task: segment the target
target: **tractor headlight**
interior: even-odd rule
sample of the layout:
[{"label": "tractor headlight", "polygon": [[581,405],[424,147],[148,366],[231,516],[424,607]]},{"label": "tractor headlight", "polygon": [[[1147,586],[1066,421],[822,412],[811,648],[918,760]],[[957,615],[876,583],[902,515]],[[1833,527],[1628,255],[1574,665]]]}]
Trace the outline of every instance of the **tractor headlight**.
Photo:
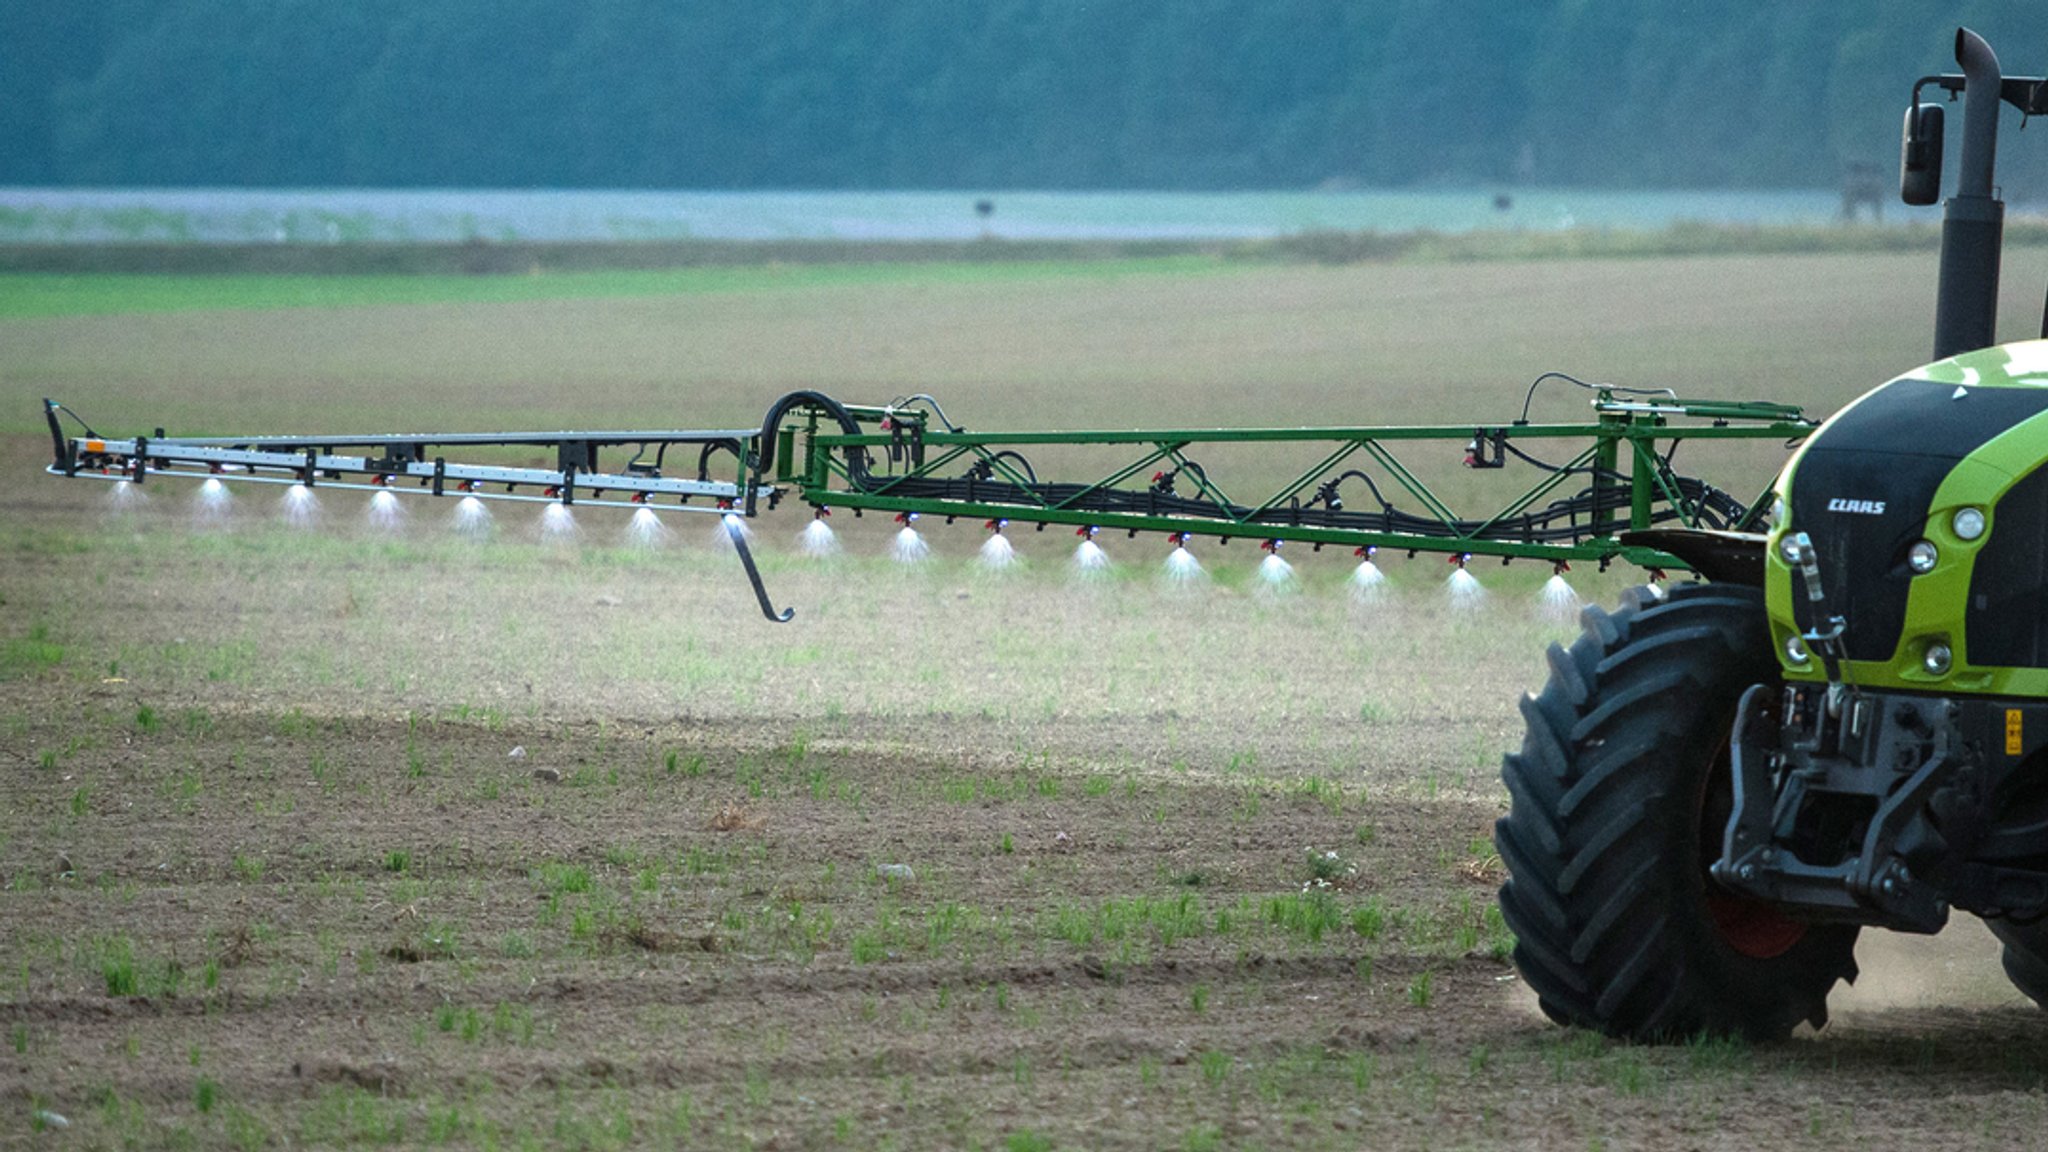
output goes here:
[{"label": "tractor headlight", "polygon": [[1781,494],[1773,497],[1770,512],[1771,522],[1781,528],[1785,527],[1788,509],[1785,501]]},{"label": "tractor headlight", "polygon": [[1916,574],[1925,574],[1932,571],[1937,565],[1939,558],[1938,549],[1931,541],[1921,540],[1910,547],[1907,558],[1909,568]]},{"label": "tractor headlight", "polygon": [[1957,537],[1966,541],[1975,541],[1985,532],[1986,521],[1983,511],[1973,507],[1964,507],[1955,513],[1952,520],[1952,529]]},{"label": "tractor headlight", "polygon": [[1796,665],[1804,665],[1809,661],[1810,657],[1808,649],[1801,636],[1795,634],[1788,636],[1784,646],[1784,652],[1789,662]]},{"label": "tractor headlight", "polygon": [[1798,568],[1800,557],[1796,534],[1789,533],[1781,538],[1779,549],[1781,557],[1787,565]]},{"label": "tractor headlight", "polygon": [[1936,643],[1928,645],[1923,658],[1923,665],[1928,673],[1938,676],[1946,675],[1952,667],[1953,655],[1951,648],[1946,643]]}]

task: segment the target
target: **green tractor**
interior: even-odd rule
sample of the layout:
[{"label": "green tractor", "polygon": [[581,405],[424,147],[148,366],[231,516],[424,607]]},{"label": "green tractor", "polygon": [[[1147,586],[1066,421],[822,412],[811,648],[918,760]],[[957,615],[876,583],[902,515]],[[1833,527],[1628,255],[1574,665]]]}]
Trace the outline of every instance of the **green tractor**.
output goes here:
[{"label": "green tractor", "polygon": [[1919,99],[1929,86],[1965,100],[1958,194],[1945,206],[1934,362],[1873,389],[1813,431],[1777,479],[1767,533],[1638,533],[1639,541],[1685,557],[1693,550],[1711,581],[1629,593],[1617,611],[1586,610],[1578,640],[1549,650],[1549,684],[1522,702],[1527,737],[1503,767],[1511,805],[1495,833],[1509,876],[1500,896],[1521,972],[1551,1019],[1635,1039],[1674,1039],[1705,1033],[1781,1038],[1801,1023],[1824,1024],[1830,988],[1857,975],[1852,946],[1864,926],[1934,934],[1955,908],[1980,916],[2003,944],[2004,970],[2023,993],[2048,1006],[2048,339],[1992,348],[2003,212],[1991,179],[2001,101],[2032,115],[2048,111],[2048,81],[2003,76],[1990,46],[1968,29],[1956,33],[1959,74],[1920,79],[1905,123],[1902,197],[1926,205],[1940,195],[1943,107]]}]

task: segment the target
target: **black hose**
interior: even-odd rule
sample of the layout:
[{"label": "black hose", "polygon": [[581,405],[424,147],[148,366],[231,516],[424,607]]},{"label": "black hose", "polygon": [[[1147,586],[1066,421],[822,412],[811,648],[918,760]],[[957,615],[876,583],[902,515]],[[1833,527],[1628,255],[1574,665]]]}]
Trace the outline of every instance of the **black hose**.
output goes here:
[{"label": "black hose", "polygon": [[1355,469],[1342,473],[1329,482],[1325,487],[1326,491],[1333,493],[1337,485],[1343,481],[1355,477],[1367,486],[1376,502],[1386,511],[1392,511],[1392,506],[1370,475]]},{"label": "black hose", "polygon": [[[810,390],[801,390],[788,393],[776,400],[769,408],[763,422],[762,431],[754,465],[756,479],[772,469],[780,423],[790,411],[802,407],[821,409],[834,419],[845,435],[858,435],[861,429],[843,405],[822,393]],[[855,449],[847,452],[848,468],[858,476],[865,474],[865,452]]]},{"label": "black hose", "polygon": [[732,454],[744,464],[744,458],[739,441],[732,439],[706,441],[701,448],[697,471],[697,479],[701,482],[709,480],[708,463],[711,456],[715,451],[723,450]]}]

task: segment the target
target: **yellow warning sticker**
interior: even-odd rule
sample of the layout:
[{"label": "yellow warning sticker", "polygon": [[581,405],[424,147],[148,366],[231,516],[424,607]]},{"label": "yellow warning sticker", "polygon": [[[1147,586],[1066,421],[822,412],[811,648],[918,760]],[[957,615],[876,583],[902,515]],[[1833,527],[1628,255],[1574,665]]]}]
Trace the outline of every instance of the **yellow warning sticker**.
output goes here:
[{"label": "yellow warning sticker", "polygon": [[2023,712],[2019,709],[2007,709],[2005,716],[2005,751],[2007,755],[2016,756],[2021,754],[2023,746]]}]

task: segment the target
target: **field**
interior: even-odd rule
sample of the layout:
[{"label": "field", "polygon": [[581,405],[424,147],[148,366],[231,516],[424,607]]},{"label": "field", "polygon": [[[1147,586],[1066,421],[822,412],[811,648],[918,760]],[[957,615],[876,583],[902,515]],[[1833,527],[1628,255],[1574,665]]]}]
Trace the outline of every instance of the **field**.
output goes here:
[{"label": "field", "polygon": [[[1390,560],[1391,596],[1364,606],[1347,597],[1348,557],[1301,554],[1298,591],[1263,593],[1249,548],[1205,549],[1210,584],[1176,592],[1158,581],[1159,541],[1105,540],[1119,567],[1091,583],[1067,572],[1068,535],[1022,536],[1022,572],[977,570],[973,526],[931,527],[936,560],[908,571],[884,558],[888,524],[841,523],[848,554],[822,566],[793,549],[801,508],[758,521],[765,573],[794,624],[761,623],[733,561],[691,520],[661,550],[634,550],[598,515],[565,548],[507,512],[494,540],[461,540],[423,503],[399,532],[367,529],[360,501],[330,493],[315,531],[286,527],[261,489],[208,519],[171,483],[118,510],[104,486],[43,478],[39,396],[64,399],[108,433],[747,424],[791,387],[869,401],[929,391],[972,428],[1508,421],[1539,370],[1830,410],[1926,355],[1933,259],[1917,253],[1316,266],[1198,261],[649,273],[625,292],[537,280],[285,285],[251,280],[0,280],[0,775],[0,1145],[90,1147],[1284,1148],[2025,1147],[2048,1118],[2048,1030],[2002,980],[1988,935],[1963,922],[1932,942],[1866,938],[1858,987],[1837,995],[1833,1024],[1780,1045],[1626,1046],[1547,1025],[1502,959],[1511,943],[1493,906],[1499,757],[1520,738],[1514,702],[1572,626],[1535,612],[1541,572],[1486,568],[1483,606],[1448,605],[1441,562]],[[2009,258],[2007,334],[2029,329],[2048,249]],[[1700,461],[1761,488],[1775,457],[1750,451]],[[1539,393],[1537,419],[1573,416],[1580,397]],[[1582,578],[1587,597],[1612,600],[1627,573]]]}]

